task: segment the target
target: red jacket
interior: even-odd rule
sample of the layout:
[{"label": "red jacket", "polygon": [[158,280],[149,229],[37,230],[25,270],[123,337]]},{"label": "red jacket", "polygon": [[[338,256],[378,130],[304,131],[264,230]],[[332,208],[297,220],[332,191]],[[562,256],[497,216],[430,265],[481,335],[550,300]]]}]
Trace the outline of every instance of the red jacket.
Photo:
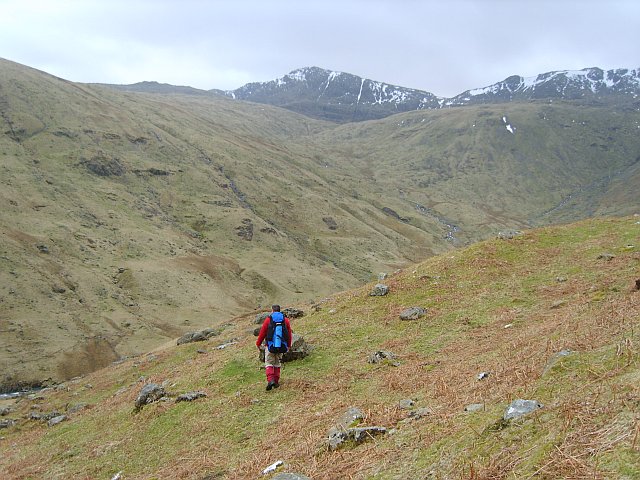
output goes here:
[{"label": "red jacket", "polygon": [[[256,346],[260,346],[263,342],[267,334],[269,324],[271,320],[271,316],[268,316],[264,321],[260,330],[258,337],[256,341]],[[286,317],[284,317],[285,325],[289,333],[290,342],[293,342],[292,330],[291,328],[289,319]],[[291,345],[288,346],[291,348]]]}]

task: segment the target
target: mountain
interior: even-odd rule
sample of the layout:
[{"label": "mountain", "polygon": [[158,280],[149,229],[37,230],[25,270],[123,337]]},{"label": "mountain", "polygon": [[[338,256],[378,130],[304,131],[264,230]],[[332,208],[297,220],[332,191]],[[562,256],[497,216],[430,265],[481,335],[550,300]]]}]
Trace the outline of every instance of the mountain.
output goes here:
[{"label": "mountain", "polygon": [[179,86],[153,81],[144,81],[133,84],[122,85],[110,84],[94,84],[97,86],[104,86],[123,91],[145,93],[176,94],[210,95],[211,95],[211,92],[187,86]]},{"label": "mountain", "polygon": [[[439,255],[388,276],[389,294],[378,298],[369,295],[375,281],[322,299],[314,305],[301,305],[306,315],[292,320],[292,328],[313,347],[309,357],[284,364],[280,388],[267,392],[253,334],[255,313],[235,319],[218,335],[201,342],[171,345],[12,401],[0,402],[0,478],[184,479],[189,480],[281,478],[352,479],[640,479],[640,463],[637,438],[640,409],[640,316],[638,216],[616,219],[599,219],[526,231],[511,239],[493,239]],[[347,410],[360,414],[359,428],[378,426],[376,437],[364,435],[333,452],[326,441]],[[136,399],[146,384],[162,385],[168,396],[135,410]],[[504,420],[514,400],[537,409],[519,418]],[[400,313],[413,306],[425,309],[422,318],[401,321]],[[190,402],[175,400],[189,391],[207,395]],[[261,472],[281,461],[272,477]]]},{"label": "mountain", "polygon": [[343,123],[381,118],[401,112],[416,110],[446,108],[456,106],[536,100],[562,100],[601,101],[610,99],[624,102],[635,101],[640,93],[640,69],[619,69],[604,71],[598,68],[590,68],[578,71],[555,71],[528,78],[512,76],[491,86],[470,90],[451,98],[437,97],[432,93],[390,85],[349,74],[313,67],[295,70],[274,81],[251,83],[232,91],[220,92],[232,98],[279,106],[315,118]]},{"label": "mountain", "polygon": [[267,82],[254,82],[232,91],[222,92],[231,98],[279,106],[315,118],[339,122],[361,121],[382,118],[400,112],[438,107],[440,99],[431,93],[413,89],[401,87],[363,78],[352,74],[327,70],[316,67],[309,67],[295,70],[280,78]]},{"label": "mountain", "polygon": [[372,121],[339,124],[314,119],[280,108],[213,95],[122,91],[106,86],[78,84],[0,59],[0,239],[0,364],[0,389],[72,378],[109,364],[114,360],[143,354],[189,331],[211,326],[217,328],[274,302],[287,305],[315,301],[436,255],[497,235],[501,231],[568,222],[593,216],[635,214],[640,203],[640,113],[628,103],[517,102],[410,111]]},{"label": "mountain", "polygon": [[525,78],[517,75],[509,77],[503,81],[487,87],[470,90],[442,102],[442,107],[465,105],[534,100],[583,100],[590,101],[621,97],[623,101],[637,100],[640,93],[640,69],[619,69],[604,71],[599,68],[589,68],[577,71],[556,71]]}]

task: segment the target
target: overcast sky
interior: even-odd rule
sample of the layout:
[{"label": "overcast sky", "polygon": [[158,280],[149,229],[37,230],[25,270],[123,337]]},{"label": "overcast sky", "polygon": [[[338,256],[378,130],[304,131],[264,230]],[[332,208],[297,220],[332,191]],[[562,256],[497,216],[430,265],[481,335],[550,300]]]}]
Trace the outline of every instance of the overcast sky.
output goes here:
[{"label": "overcast sky", "polygon": [[602,68],[640,68],[640,0],[226,0],[0,0],[0,57],[24,64],[75,82],[132,83],[148,80],[207,89],[235,89],[249,82],[274,80],[297,68],[310,65],[350,73],[378,81],[429,91],[440,96],[453,96],[468,89],[490,85],[514,74],[531,76],[550,71],[598,66]]}]

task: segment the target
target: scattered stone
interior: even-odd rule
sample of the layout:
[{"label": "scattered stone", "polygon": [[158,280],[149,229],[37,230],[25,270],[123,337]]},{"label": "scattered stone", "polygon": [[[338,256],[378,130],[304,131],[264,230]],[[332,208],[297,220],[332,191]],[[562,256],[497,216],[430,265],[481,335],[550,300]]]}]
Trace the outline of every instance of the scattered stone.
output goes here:
[{"label": "scattered stone", "polygon": [[568,303],[564,300],[558,300],[560,301],[556,301],[551,305],[551,309],[557,309],[562,307],[566,305]]},{"label": "scattered stone", "polygon": [[355,427],[346,429],[342,429],[335,427],[330,430],[327,442],[328,448],[332,451],[336,450],[348,442],[354,442],[355,444],[359,444],[378,435],[387,433],[386,427],[374,426],[369,427]]},{"label": "scattered stone", "polygon": [[568,349],[564,349],[556,353],[549,358],[542,373],[543,376],[547,374],[561,359],[574,353],[574,352]]},{"label": "scattered stone", "polygon": [[283,465],[285,463],[281,460],[278,460],[264,469],[262,472],[263,475],[266,475],[270,473],[275,472],[277,468]]},{"label": "scattered stone", "polygon": [[418,420],[432,414],[433,413],[431,409],[424,407],[422,407],[415,410],[410,411],[407,416],[408,421],[409,420]]},{"label": "scattered stone", "polygon": [[504,329],[508,329],[513,327],[513,324],[511,323],[504,325],[503,329],[504,327]]},{"label": "scattered stone", "polygon": [[294,473],[279,473],[272,477],[272,480],[312,480],[308,477],[300,474]]},{"label": "scattered stone", "polygon": [[265,319],[270,316],[271,312],[262,312],[264,313],[257,314],[253,323],[261,325],[263,324]]},{"label": "scattered stone", "polygon": [[510,240],[522,235],[523,235],[523,231],[513,230],[507,230],[503,231],[500,231],[497,236],[500,239],[506,240]]},{"label": "scattered stone", "polygon": [[120,471],[114,475],[111,479],[112,480],[122,480],[122,477],[123,471]]},{"label": "scattered stone", "polygon": [[68,406],[66,410],[68,414],[73,414],[85,409],[88,405],[85,403],[79,403],[77,404]]},{"label": "scattered stone", "polygon": [[329,229],[330,230],[337,230],[338,226],[335,220],[331,217],[323,217],[322,219]]},{"label": "scattered stone", "polygon": [[192,391],[194,392],[190,392],[182,394],[177,397],[175,401],[176,403],[185,401],[190,402],[203,397],[207,397],[206,393],[202,391]]},{"label": "scattered stone", "polygon": [[214,336],[219,335],[220,331],[210,328],[208,328],[201,331],[191,332],[185,334],[177,340],[177,345],[180,345],[200,341],[205,341]]},{"label": "scattered stone", "polygon": [[479,411],[484,410],[485,406],[484,403],[474,403],[476,404],[471,404],[466,406],[464,409],[465,412],[475,412]]},{"label": "scattered stone", "polygon": [[5,408],[0,408],[0,416],[5,416],[14,411],[14,409],[10,407],[3,407]]},{"label": "scattered stone", "polygon": [[50,427],[54,426],[62,422],[67,420],[69,418],[65,415],[60,415],[50,419],[47,424]]},{"label": "scattered stone", "polygon": [[304,311],[294,308],[289,307],[287,308],[282,309],[282,313],[288,318],[291,319],[296,318],[300,318],[304,316]]},{"label": "scattered stone", "polygon": [[302,359],[309,355],[311,348],[302,336],[294,332],[292,338],[292,344],[290,350],[284,354],[281,361],[286,362]]},{"label": "scattered stone", "polygon": [[396,360],[397,356],[393,353],[388,351],[376,351],[370,355],[368,359],[368,363],[372,364],[387,363],[393,366],[398,366],[401,364]]},{"label": "scattered stone", "polygon": [[357,407],[349,407],[345,412],[338,422],[337,426],[344,428],[348,428],[353,427],[359,424],[363,420],[365,416],[361,409]]},{"label": "scattered stone", "polygon": [[4,420],[0,420],[0,429],[3,429],[11,427],[15,425],[16,424],[16,420],[10,419],[2,419]]},{"label": "scattered stone", "polygon": [[[63,415],[61,413],[57,411],[53,411],[45,414],[33,411],[32,410],[29,414],[28,418],[31,420],[45,421],[49,421],[54,418],[58,417]],[[33,408],[37,406],[32,407]]]},{"label": "scattered stone", "polygon": [[415,406],[415,402],[411,399],[404,399],[399,401],[399,408],[404,410],[408,410],[414,407]]},{"label": "scattered stone", "polygon": [[387,278],[388,274],[384,272],[382,272],[378,274],[378,281],[381,282],[385,280]]},{"label": "scattered stone", "polygon": [[52,286],[52,291],[55,293],[64,293],[66,292],[66,288],[57,284]]},{"label": "scattered stone", "polygon": [[48,254],[50,253],[48,246],[47,246],[43,244],[39,244],[38,243],[37,248],[41,253]]},{"label": "scattered stone", "polygon": [[556,282],[561,283],[563,283],[567,281],[567,278],[562,276],[558,276],[557,278],[556,276]]},{"label": "scattered stone", "polygon": [[389,287],[386,285],[379,283],[377,284],[376,284],[372,290],[369,295],[372,296],[383,296],[387,295],[389,291]]},{"label": "scattered stone", "polygon": [[485,379],[490,376],[490,372],[484,372],[479,372],[481,373],[477,374],[477,377],[476,377],[478,381]]},{"label": "scattered stone", "polygon": [[155,383],[151,383],[144,386],[141,390],[135,402],[135,407],[136,411],[140,410],[146,405],[154,402],[159,400],[166,395],[166,391],[163,387]]},{"label": "scattered stone", "polygon": [[216,346],[215,348],[218,350],[221,350],[233,345],[237,344],[239,342],[236,340],[230,340],[226,342]]},{"label": "scattered stone", "polygon": [[196,353],[200,354],[204,354],[209,353],[206,350],[202,349],[198,349]]},{"label": "scattered stone", "polygon": [[611,261],[612,260],[615,258],[615,255],[610,253],[601,253],[598,257],[599,260]]},{"label": "scattered stone", "polygon": [[517,399],[512,402],[507,408],[503,416],[503,420],[507,421],[509,420],[516,419],[529,414],[535,411],[544,407],[545,406],[536,400],[529,400]]},{"label": "scattered stone", "polygon": [[406,309],[400,313],[400,320],[416,320],[426,315],[427,310],[421,307],[412,307],[407,309]]}]

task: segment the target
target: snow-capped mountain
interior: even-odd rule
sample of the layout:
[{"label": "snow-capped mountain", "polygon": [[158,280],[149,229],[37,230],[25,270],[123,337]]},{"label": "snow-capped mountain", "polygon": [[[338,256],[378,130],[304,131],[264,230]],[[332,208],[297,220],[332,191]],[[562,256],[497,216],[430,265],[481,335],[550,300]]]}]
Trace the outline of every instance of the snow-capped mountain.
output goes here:
[{"label": "snow-capped mountain", "polygon": [[365,120],[385,117],[393,113],[429,108],[438,108],[442,99],[428,92],[396,86],[364,78],[347,73],[327,70],[316,67],[308,67],[295,70],[280,78],[267,82],[250,83],[233,91],[227,91],[223,94],[234,98],[279,106],[311,116],[340,122]]},{"label": "snow-capped mountain", "polygon": [[397,86],[363,78],[352,74],[328,70],[316,67],[296,69],[280,78],[267,82],[250,83],[233,91],[218,92],[233,98],[278,106],[313,117],[339,122],[359,121],[380,118],[396,113],[414,110],[446,108],[465,105],[546,99],[585,100],[602,100],[621,96],[637,99],[640,94],[640,69],[619,69],[604,71],[598,67],[574,71],[569,70],[550,72],[533,77],[512,76],[491,86],[466,91],[452,98],[441,98],[429,92]]},{"label": "snow-capped mountain", "polygon": [[544,73],[534,77],[511,76],[503,81],[487,87],[469,90],[443,102],[442,107],[474,104],[507,102],[516,100],[555,99],[575,100],[590,99],[613,95],[622,95],[637,99],[640,92],[640,69],[619,69],[604,71],[599,68],[588,68],[581,70],[573,71],[569,70]]}]

